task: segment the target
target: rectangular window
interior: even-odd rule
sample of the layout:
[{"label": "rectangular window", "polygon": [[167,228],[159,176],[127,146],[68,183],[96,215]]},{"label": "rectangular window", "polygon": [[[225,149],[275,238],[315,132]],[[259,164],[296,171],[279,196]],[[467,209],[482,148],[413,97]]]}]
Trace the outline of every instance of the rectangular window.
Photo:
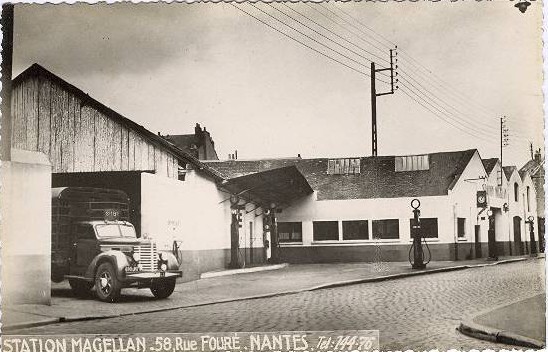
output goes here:
[{"label": "rectangular window", "polygon": [[464,218],[457,218],[457,233],[459,238],[464,238],[466,235],[466,219]]},{"label": "rectangular window", "polygon": [[383,220],[373,220],[372,223],[373,238],[384,239],[399,239],[399,219],[385,219]]},{"label": "rectangular window", "polygon": [[368,229],[368,220],[357,220],[353,221],[342,221],[343,229],[343,240],[361,240],[369,238]]},{"label": "rectangular window", "polygon": [[313,221],[313,237],[314,241],[337,240],[339,239],[338,221]]},{"label": "rectangular window", "polygon": [[[438,223],[437,218],[420,218],[421,234],[423,237],[428,238],[438,238]],[[412,220],[414,219],[410,219],[410,231],[411,235],[413,232],[411,228]]]},{"label": "rectangular window", "polygon": [[278,238],[280,243],[287,242],[302,242],[302,222],[277,222],[278,232]]}]

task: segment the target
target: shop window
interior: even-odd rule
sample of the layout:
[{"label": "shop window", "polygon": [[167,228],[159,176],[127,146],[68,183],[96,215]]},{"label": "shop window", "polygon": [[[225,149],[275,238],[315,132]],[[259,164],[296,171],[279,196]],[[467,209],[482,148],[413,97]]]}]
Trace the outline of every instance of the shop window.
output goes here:
[{"label": "shop window", "polygon": [[313,221],[313,237],[314,241],[338,240],[339,238],[338,221]]},{"label": "shop window", "polygon": [[302,242],[302,222],[278,222],[277,225],[279,242]]},{"label": "shop window", "polygon": [[457,218],[457,232],[458,238],[464,238],[466,235],[466,219],[464,218]]},{"label": "shop window", "polygon": [[[420,218],[421,234],[423,237],[428,238],[438,238],[438,219],[436,218]],[[410,219],[410,233],[413,233],[411,228],[413,219]]]},{"label": "shop window", "polygon": [[368,220],[356,220],[352,221],[342,221],[343,229],[343,240],[363,240],[369,238],[368,229]]},{"label": "shop window", "polygon": [[384,219],[382,220],[373,220],[372,223],[373,238],[384,239],[399,239],[399,219]]}]

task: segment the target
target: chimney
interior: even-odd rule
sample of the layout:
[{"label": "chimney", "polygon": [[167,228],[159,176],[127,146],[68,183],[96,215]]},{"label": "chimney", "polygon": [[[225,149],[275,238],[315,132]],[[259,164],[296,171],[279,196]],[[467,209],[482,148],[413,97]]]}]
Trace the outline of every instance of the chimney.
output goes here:
[{"label": "chimney", "polygon": [[534,160],[538,163],[540,164],[541,162],[541,150],[539,147],[539,149],[535,151]]}]

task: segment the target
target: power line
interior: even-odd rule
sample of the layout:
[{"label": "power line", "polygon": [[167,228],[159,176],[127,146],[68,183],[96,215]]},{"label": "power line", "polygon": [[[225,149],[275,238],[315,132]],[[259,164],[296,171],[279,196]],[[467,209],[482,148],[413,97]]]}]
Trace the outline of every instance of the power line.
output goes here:
[{"label": "power line", "polygon": [[[311,22],[325,31],[330,33],[338,38],[355,47],[372,56],[380,59],[385,61],[385,59],[373,53],[354,43],[345,38],[319,23],[300,12],[289,6],[285,3],[281,3],[281,4],[295,13],[306,19]],[[371,59],[364,57],[348,48],[346,49],[353,52],[357,55],[366,59],[370,62],[372,61]],[[380,72],[386,75],[386,73]],[[308,26],[305,27],[309,28]]]},{"label": "power line", "polygon": [[407,79],[407,75],[401,73],[400,78],[401,85],[405,85],[405,81],[407,83],[417,90],[421,91],[424,95],[433,100],[437,100],[444,104],[448,107],[454,112],[459,115],[459,117],[468,123],[474,128],[479,129],[483,132],[487,134],[498,134],[498,127],[492,125],[482,124],[480,121],[472,119],[467,119],[465,114],[461,111],[450,104],[426,88],[419,82],[409,76],[412,81],[417,82],[418,88],[414,83]]},{"label": "power line", "polygon": [[[363,67],[367,67],[369,66],[363,64],[356,60],[355,60],[348,56],[332,48],[327,45],[304,33],[274,16],[268,13],[251,3],[248,4],[250,5],[264,14],[279,22],[304,36],[320,45],[330,50],[351,61]],[[382,82],[388,84],[389,82],[384,81],[380,79],[378,80]]]},{"label": "power line", "polygon": [[[491,143],[496,141],[496,139],[487,139],[490,138],[481,135],[477,135],[470,131],[471,130],[464,129],[460,126],[453,123],[454,120],[449,116],[433,106],[426,101],[424,103],[416,99],[425,100],[421,96],[415,93],[411,90],[408,91],[408,87],[402,87],[400,90],[407,96],[414,101],[447,123],[448,123],[454,127],[467,134],[474,137]],[[434,111],[429,107],[432,107],[440,113],[446,117],[445,118],[439,114],[435,111]],[[412,93],[415,97],[411,96]],[[449,117],[449,120],[445,119]]]},{"label": "power line", "polygon": [[344,66],[349,69],[358,73],[365,76],[370,77],[370,74],[355,68],[345,63],[340,61],[335,58],[312,47],[305,43],[304,43],[282,31],[250,13],[240,8],[231,2],[230,5],[231,5],[240,11],[244,13],[265,25],[270,28],[285,36],[294,41],[313,51],[331,60]]},{"label": "power line", "polygon": [[[364,59],[368,62],[372,62],[370,58],[366,57],[351,49],[328,37],[324,35],[316,30],[296,19],[290,15],[272,5],[271,3],[267,3],[267,6],[268,5],[277,11],[296,22],[305,27],[324,38],[341,47]],[[291,9],[290,7],[287,8]]]},{"label": "power line", "polygon": [[[363,34],[371,38],[380,44],[385,46],[386,48],[390,48],[396,44],[391,42],[389,43],[392,45],[387,45],[376,39],[376,38],[360,29],[360,28],[349,22],[341,16],[336,13],[321,3],[317,4],[322,7],[334,15],[339,18],[344,22],[356,29]],[[378,47],[373,44],[370,44],[374,47],[381,51],[385,50]],[[369,29],[369,28],[362,24],[365,28]],[[357,21],[356,19],[352,17],[355,21]],[[343,10],[338,9],[341,11]]]},{"label": "power line", "polygon": [[[424,70],[435,78],[436,78],[447,86],[447,85],[451,85],[440,78],[430,70],[423,65],[418,61],[414,59],[411,55],[407,54],[404,50],[398,49],[398,52],[407,57],[417,64],[409,63],[419,69]],[[391,44],[396,44],[391,41],[364,24],[357,19],[340,8],[337,8],[337,10],[343,13],[352,19],[363,27],[367,29],[386,41]],[[473,103],[479,108],[483,110],[492,118],[496,119],[497,118],[492,116],[496,115],[492,111],[475,102],[471,99],[465,95],[455,89],[450,92],[459,94],[465,97],[467,104]],[[328,10],[337,16],[340,17],[332,11]],[[362,31],[362,33],[367,34]],[[354,25],[350,24],[354,27]]]},{"label": "power line", "polygon": [[[318,13],[323,17],[332,22],[346,31],[350,33],[356,37],[356,38],[370,46],[372,46],[378,50],[382,52],[383,52],[387,49],[390,49],[390,47],[384,48],[379,48],[370,42],[364,39],[360,36],[346,27],[342,25],[325,14],[317,9],[317,8],[305,2],[304,4],[313,10]],[[389,61],[379,56],[375,55],[379,60],[384,61],[388,65]]]}]

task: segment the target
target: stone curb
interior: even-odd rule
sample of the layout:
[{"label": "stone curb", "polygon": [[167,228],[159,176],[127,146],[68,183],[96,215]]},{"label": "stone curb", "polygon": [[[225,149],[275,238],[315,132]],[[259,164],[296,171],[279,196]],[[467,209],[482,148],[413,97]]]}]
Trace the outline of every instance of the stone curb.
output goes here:
[{"label": "stone curb", "polygon": [[137,312],[126,313],[96,316],[74,317],[64,317],[54,318],[50,321],[21,323],[6,326],[2,324],[2,331],[10,331],[18,329],[47,325],[55,323],[81,321],[112,318],[125,316],[160,312],[172,310],[226,303],[255,299],[267,298],[287,295],[338,287],[367,283],[398,279],[414,276],[461,270],[472,268],[490,266],[518,262],[536,258],[516,258],[514,259],[508,259],[490,263],[457,265],[449,267],[387,275],[370,278],[349,280],[319,285],[307,288],[248,296],[198,303],[161,308],[144,310]]},{"label": "stone curb", "polygon": [[500,330],[496,329],[469,321],[461,322],[461,325],[456,329],[465,335],[479,339],[493,342],[537,349],[544,349],[546,343],[535,339],[527,337],[508,331]]},{"label": "stone curb", "polygon": [[288,263],[283,263],[281,264],[264,266],[260,266],[240,269],[236,269],[219,271],[207,272],[200,274],[200,279],[210,278],[217,277],[234,275],[239,274],[256,272],[276,270],[284,268],[288,266]]}]

